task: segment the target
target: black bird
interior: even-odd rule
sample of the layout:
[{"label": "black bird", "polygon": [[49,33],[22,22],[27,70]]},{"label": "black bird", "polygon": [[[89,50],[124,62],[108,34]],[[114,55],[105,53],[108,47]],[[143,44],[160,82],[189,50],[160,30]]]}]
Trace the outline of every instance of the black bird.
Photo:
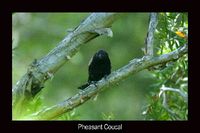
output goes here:
[{"label": "black bird", "polygon": [[89,86],[89,85],[98,81],[104,77],[110,74],[111,72],[111,63],[107,52],[103,50],[99,50],[91,59],[89,63],[88,72],[89,73],[88,82],[85,84],[77,88],[80,89],[84,89]]}]

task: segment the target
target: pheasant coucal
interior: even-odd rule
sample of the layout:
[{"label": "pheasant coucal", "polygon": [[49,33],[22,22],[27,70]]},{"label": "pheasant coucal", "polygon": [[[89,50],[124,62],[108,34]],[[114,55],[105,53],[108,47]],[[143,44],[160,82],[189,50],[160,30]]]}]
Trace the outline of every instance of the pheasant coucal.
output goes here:
[{"label": "pheasant coucal", "polygon": [[95,54],[91,59],[89,63],[88,72],[89,73],[88,82],[85,84],[77,88],[80,89],[84,89],[89,86],[89,85],[98,81],[104,77],[110,74],[111,72],[111,63],[107,52],[103,50],[99,50],[99,51],[95,53]]}]

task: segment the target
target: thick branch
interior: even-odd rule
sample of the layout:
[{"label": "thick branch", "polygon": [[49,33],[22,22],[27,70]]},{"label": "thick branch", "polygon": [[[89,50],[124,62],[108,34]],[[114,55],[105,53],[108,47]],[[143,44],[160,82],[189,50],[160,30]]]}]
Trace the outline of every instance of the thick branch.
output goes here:
[{"label": "thick branch", "polygon": [[154,34],[158,21],[157,20],[157,13],[150,13],[149,26],[147,34],[146,43],[146,47],[145,51],[146,55],[151,56],[153,56],[153,48]]},{"label": "thick branch", "polygon": [[[30,66],[28,69],[27,73],[19,80],[13,89],[13,110],[19,110],[25,106],[24,104],[31,98],[35,96],[43,87],[46,80],[53,77],[53,74],[67,61],[76,53],[78,48],[83,44],[87,42],[100,35],[105,35],[112,36],[112,32],[109,28],[114,21],[117,15],[118,14],[112,13],[93,13],[87,18],[77,27],[66,36],[58,45],[58,46],[51,51],[44,57],[39,60],[35,60]],[[18,112],[13,112],[18,114],[18,116],[21,112],[22,111]]]},{"label": "thick branch", "polygon": [[93,84],[89,86],[84,90],[79,91],[79,93],[63,102],[59,104],[49,108],[47,108],[31,116],[31,119],[37,120],[41,120],[52,119],[57,117],[62,114],[71,110],[78,106],[79,106],[97,94],[98,92],[111,85],[117,83],[127,77],[140,71],[156,65],[157,65],[171,61],[176,60],[182,56],[187,53],[188,47],[187,43],[185,45],[174,51],[157,57],[147,56],[144,57],[140,59],[133,59],[130,63],[123,67],[111,73],[106,79],[104,78],[96,83],[96,85],[93,85]]}]

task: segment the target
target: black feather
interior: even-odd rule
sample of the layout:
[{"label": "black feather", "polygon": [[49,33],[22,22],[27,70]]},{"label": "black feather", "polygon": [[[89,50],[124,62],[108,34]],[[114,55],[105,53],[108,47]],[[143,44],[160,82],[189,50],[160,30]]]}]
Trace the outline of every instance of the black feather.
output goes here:
[{"label": "black feather", "polygon": [[107,52],[103,50],[99,50],[92,58],[89,63],[88,72],[89,76],[88,78],[88,82],[85,84],[77,88],[80,89],[84,89],[90,85],[93,81],[98,81],[104,77],[110,74],[111,72],[111,63]]}]

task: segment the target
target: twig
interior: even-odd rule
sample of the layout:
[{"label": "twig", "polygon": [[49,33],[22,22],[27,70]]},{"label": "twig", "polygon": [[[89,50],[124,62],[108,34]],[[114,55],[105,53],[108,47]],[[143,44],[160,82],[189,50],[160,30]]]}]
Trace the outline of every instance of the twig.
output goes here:
[{"label": "twig", "polygon": [[173,116],[177,118],[179,118],[179,117],[174,111],[170,109],[167,103],[167,97],[165,92],[168,91],[170,91],[175,92],[179,94],[183,97],[185,102],[187,103],[188,99],[187,94],[179,89],[172,88],[166,87],[163,85],[160,89],[159,97],[161,97],[162,94],[163,99],[163,103],[162,103],[164,108],[165,108],[167,112],[168,112]]},{"label": "twig", "polygon": [[164,84],[160,89],[159,97],[160,95],[161,97],[162,93],[164,93],[166,91],[172,91],[177,93],[183,97],[185,102],[189,101],[188,100],[188,98],[187,94],[179,89],[172,88],[168,87],[165,87]]}]

